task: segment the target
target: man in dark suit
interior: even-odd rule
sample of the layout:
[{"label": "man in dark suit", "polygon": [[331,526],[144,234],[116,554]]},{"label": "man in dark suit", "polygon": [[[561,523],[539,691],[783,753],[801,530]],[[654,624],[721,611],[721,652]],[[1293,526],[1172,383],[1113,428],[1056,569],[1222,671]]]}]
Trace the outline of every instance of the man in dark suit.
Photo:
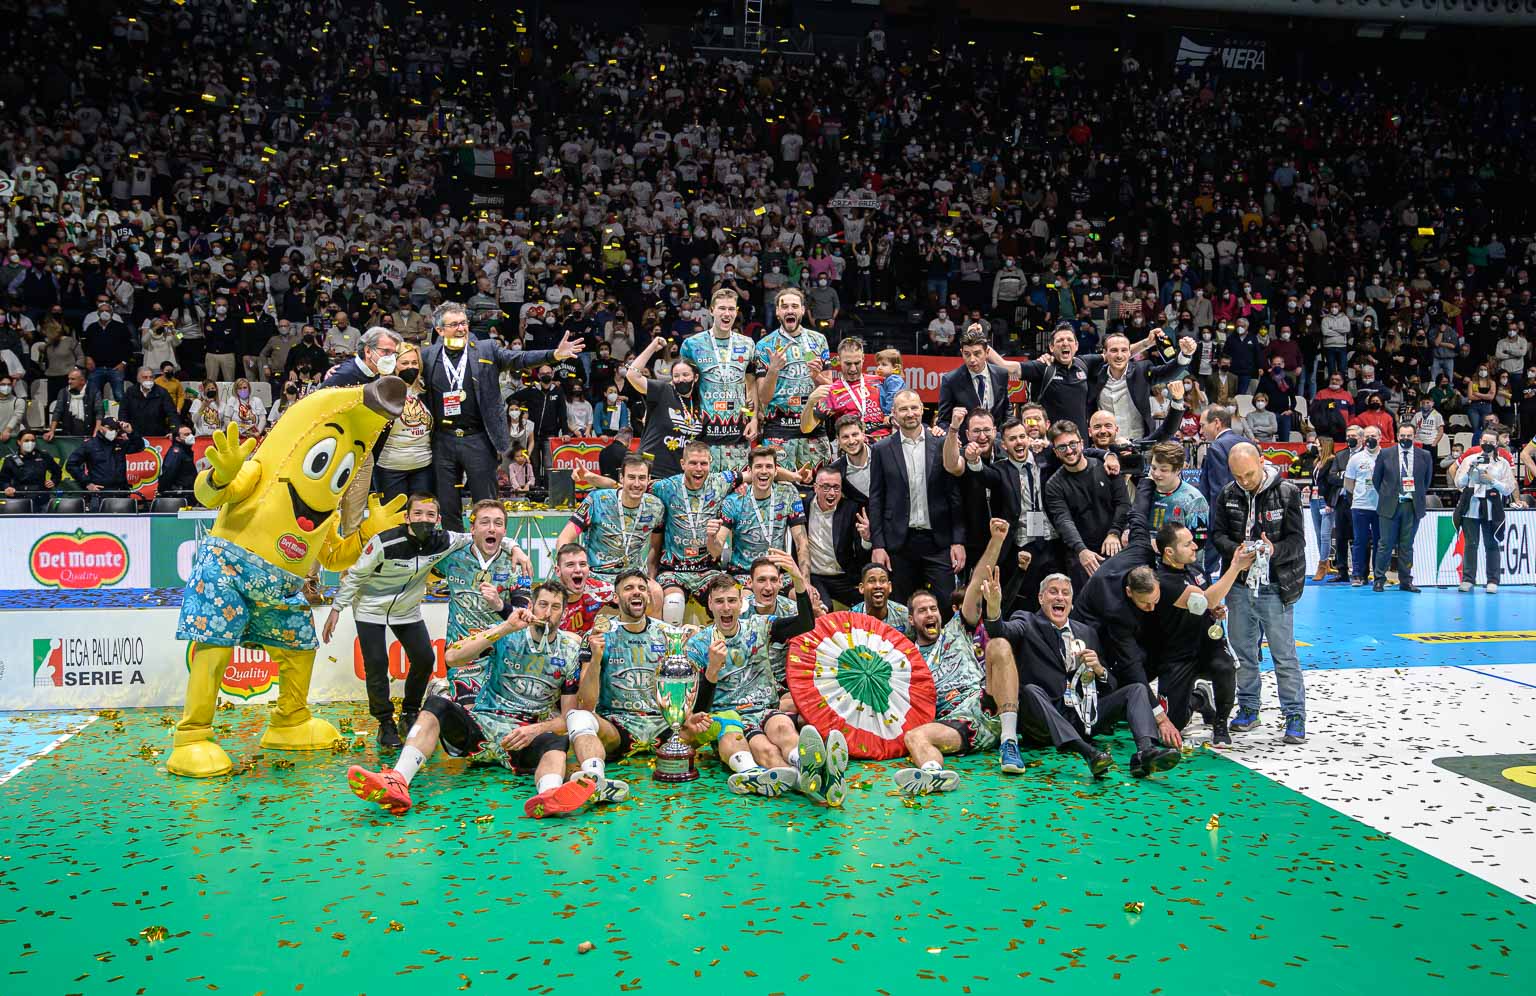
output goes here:
[{"label": "man in dark suit", "polygon": [[[1088,412],[1107,411],[1114,415],[1122,433],[1133,440],[1158,434],[1159,427],[1152,418],[1150,408],[1150,388],[1183,377],[1198,346],[1192,338],[1184,337],[1179,340],[1180,353],[1170,362],[1158,364],[1149,359],[1133,358],[1133,345],[1124,333],[1112,332],[1106,336],[1103,345],[1103,363],[1092,368],[1088,384]],[[1080,426],[1086,433],[1089,426]]]},{"label": "man in dark suit", "polygon": [[985,622],[989,638],[1007,643],[1008,653],[988,651],[989,662],[1000,661],[992,677],[1000,680],[1008,669],[1002,662],[1011,656],[1018,689],[1008,689],[1006,681],[995,680],[990,691],[999,703],[1013,700],[1010,692],[1017,691],[1019,729],[1026,739],[1038,744],[1053,744],[1058,751],[1080,754],[1095,778],[1101,778],[1113,764],[1112,757],[1091,739],[1108,731],[1123,718],[1130,728],[1138,748],[1130,760],[1131,775],[1138,778],[1173,767],[1180,761],[1179,751],[1161,746],[1146,683],[1133,682],[1114,687],[1102,662],[1099,638],[1092,626],[1071,619],[1073,593],[1071,581],[1063,574],[1050,574],[1039,590],[1040,611],[1033,613],[1015,612],[1009,619]]},{"label": "man in dark suit", "polygon": [[396,359],[401,340],[396,333],[381,326],[376,326],[369,329],[359,340],[358,354],[333,366],[327,373],[321,387],[355,386],[368,384],[382,375],[394,375]]},{"label": "man in dark suit", "polygon": [[[1233,477],[1228,463],[1231,449],[1238,444],[1252,441],[1232,430],[1233,409],[1219,405],[1208,405],[1200,414],[1200,427],[1202,436],[1209,444],[1201,462],[1198,489],[1205,498],[1210,508],[1214,508],[1217,498]],[[1221,561],[1212,544],[1207,544],[1203,552],[1206,574],[1218,577],[1222,571]]]},{"label": "man in dark suit", "polygon": [[871,527],[872,561],[890,572],[896,600],[904,602],[918,586],[921,577],[939,598],[940,609],[948,616],[956,574],[965,567],[964,531],[958,512],[958,482],[942,466],[942,442],[927,431],[922,422],[923,403],[916,390],[899,391],[893,401],[893,417],[899,431],[873,447],[869,517]]},{"label": "man in dark suit", "polygon": [[807,510],[806,536],[808,544],[809,581],[829,611],[835,601],[851,607],[862,599],[857,580],[869,558],[870,532],[868,515],[863,504],[845,495],[842,473],[833,465],[825,465],[817,471],[813,484],[813,495],[804,503]]},{"label": "man in dark suit", "polygon": [[433,327],[440,340],[423,350],[422,367],[428,409],[434,417],[433,447],[437,489],[442,521],[452,530],[462,529],[462,504],[458,485],[462,476],[475,502],[495,497],[498,462],[511,446],[498,378],[501,368],[519,368],[573,357],[583,349],[583,341],[564,338],[553,351],[512,351],[490,341],[470,339],[467,311],[462,304],[448,303],[439,306],[433,314]]},{"label": "man in dark suit", "polygon": [[996,424],[1000,424],[1006,417],[1010,403],[1008,394],[1009,376],[1006,367],[988,362],[989,342],[987,335],[977,325],[971,325],[960,337],[960,351],[963,365],[941,377],[937,424],[946,428],[950,428],[952,411],[957,407],[975,412],[990,411]]},{"label": "man in dark suit", "polygon": [[830,465],[838,470],[842,477],[842,492],[845,497],[862,505],[868,505],[872,459],[872,450],[860,418],[852,415],[845,415],[838,419],[835,428],[835,439],[840,455]]},{"label": "man in dark suit", "polygon": [[1425,514],[1426,496],[1434,471],[1433,459],[1427,450],[1414,446],[1414,428],[1404,421],[1398,428],[1398,447],[1379,452],[1372,474],[1372,482],[1378,494],[1378,542],[1375,554],[1375,579],[1372,590],[1384,591],[1385,575],[1393,553],[1397,555],[1400,590],[1417,593],[1420,589],[1412,581],[1413,544],[1418,523]]}]

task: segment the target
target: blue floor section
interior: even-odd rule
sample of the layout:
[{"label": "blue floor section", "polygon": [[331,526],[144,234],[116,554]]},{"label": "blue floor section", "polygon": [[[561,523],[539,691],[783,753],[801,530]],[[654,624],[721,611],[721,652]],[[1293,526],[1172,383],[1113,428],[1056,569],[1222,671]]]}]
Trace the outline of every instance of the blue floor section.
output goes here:
[{"label": "blue floor section", "polygon": [[[1489,596],[1480,589],[1467,593],[1445,588],[1425,589],[1419,594],[1402,593],[1391,587],[1379,594],[1366,587],[1309,585],[1295,609],[1296,640],[1311,644],[1298,650],[1305,667],[1338,668],[1436,666],[1476,666],[1482,664],[1520,664],[1536,662],[1536,591],[1529,586],[1501,588],[1500,593]],[[1456,642],[1416,642],[1398,634],[1465,634]],[[1520,635],[1519,639],[1499,638],[1499,633]]]}]

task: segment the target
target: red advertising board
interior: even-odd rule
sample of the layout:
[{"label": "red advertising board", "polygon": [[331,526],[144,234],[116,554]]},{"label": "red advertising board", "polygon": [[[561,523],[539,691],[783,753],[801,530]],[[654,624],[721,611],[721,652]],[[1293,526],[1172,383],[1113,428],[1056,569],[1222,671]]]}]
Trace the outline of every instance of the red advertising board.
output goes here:
[{"label": "red advertising board", "polygon": [[[958,356],[928,356],[917,354],[902,354],[902,374],[909,388],[915,389],[925,403],[936,404],[939,399],[939,388],[941,377],[963,365]],[[1027,401],[1027,390],[1022,383],[1014,386],[1012,399],[1019,402]],[[872,363],[866,370],[874,374],[875,369]]]}]

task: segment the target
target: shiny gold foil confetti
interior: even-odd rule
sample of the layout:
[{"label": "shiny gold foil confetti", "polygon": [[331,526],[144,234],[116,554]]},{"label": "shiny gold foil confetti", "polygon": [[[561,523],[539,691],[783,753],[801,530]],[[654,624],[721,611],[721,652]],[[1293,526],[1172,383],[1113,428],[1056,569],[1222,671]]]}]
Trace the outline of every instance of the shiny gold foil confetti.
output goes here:
[{"label": "shiny gold foil confetti", "polygon": [[1212,831],[1220,828],[1220,814],[1213,814],[1208,821],[1206,825],[1206,830]]},{"label": "shiny gold foil confetti", "polygon": [[1139,914],[1143,912],[1145,904],[1141,901],[1132,901],[1124,904],[1124,912],[1131,914]]},{"label": "shiny gold foil confetti", "polygon": [[162,925],[153,925],[144,928],[139,931],[139,935],[149,942],[154,943],[165,940],[169,935],[168,928]]}]

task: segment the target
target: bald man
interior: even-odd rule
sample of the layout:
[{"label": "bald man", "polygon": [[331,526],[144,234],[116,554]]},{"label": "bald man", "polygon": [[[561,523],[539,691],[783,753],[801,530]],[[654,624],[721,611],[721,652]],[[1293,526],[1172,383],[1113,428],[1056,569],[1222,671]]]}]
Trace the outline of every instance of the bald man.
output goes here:
[{"label": "bald man", "polygon": [[1230,638],[1240,662],[1237,678],[1238,711],[1230,726],[1235,733],[1258,728],[1260,693],[1259,650],[1261,635],[1268,640],[1277,680],[1281,706],[1285,721],[1284,743],[1298,744],[1305,741],[1305,692],[1294,636],[1293,609],[1303,590],[1305,570],[1305,534],[1300,491],[1267,462],[1252,443],[1243,442],[1233,445],[1228,462],[1234,479],[1222,488],[1211,507],[1211,541],[1226,568],[1244,543],[1255,544],[1260,554],[1254,566],[1240,573],[1228,597]]}]

